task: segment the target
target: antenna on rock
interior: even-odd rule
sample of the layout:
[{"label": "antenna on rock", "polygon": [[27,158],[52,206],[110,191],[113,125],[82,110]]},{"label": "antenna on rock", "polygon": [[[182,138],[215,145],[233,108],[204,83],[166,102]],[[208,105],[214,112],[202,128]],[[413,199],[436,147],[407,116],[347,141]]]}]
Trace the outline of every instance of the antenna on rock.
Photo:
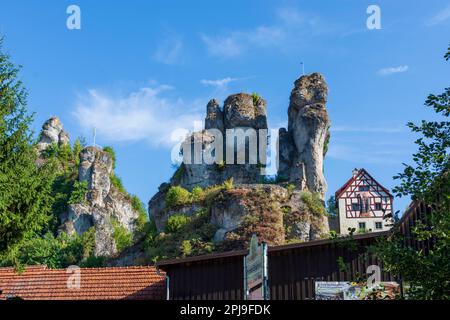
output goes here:
[{"label": "antenna on rock", "polygon": [[304,67],[304,63],[302,62],[301,61],[302,71],[302,75],[305,75]]}]

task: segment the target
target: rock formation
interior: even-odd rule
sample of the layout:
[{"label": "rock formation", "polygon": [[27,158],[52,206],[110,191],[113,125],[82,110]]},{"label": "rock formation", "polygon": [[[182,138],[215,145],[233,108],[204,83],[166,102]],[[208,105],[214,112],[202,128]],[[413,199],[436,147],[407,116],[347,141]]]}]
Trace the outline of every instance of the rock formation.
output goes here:
[{"label": "rock formation", "polygon": [[[221,109],[217,100],[213,99],[208,103],[204,130],[193,134],[183,143],[182,150],[184,161],[167,184],[163,182],[158,192],[149,202],[149,213],[159,231],[164,232],[169,216],[176,214],[194,216],[200,209],[208,212],[210,221],[217,229],[214,236],[214,241],[222,250],[243,247],[253,232],[272,246],[292,241],[308,241],[322,237],[328,233],[328,222],[324,210],[316,210],[323,206],[323,199],[327,188],[323,173],[323,157],[330,124],[326,109],[327,89],[326,83],[320,74],[315,73],[297,80],[292,91],[288,113],[289,121],[288,129],[281,129],[279,141],[279,177],[286,182],[263,184],[267,131],[266,102],[258,96],[241,93],[229,96]],[[229,178],[233,178],[234,185],[233,189],[223,189],[209,201],[192,202],[172,208],[166,207],[166,196],[171,187],[180,186],[190,191],[195,187],[209,188],[220,185]],[[244,164],[228,164],[227,143],[234,143],[234,132],[249,128],[266,134],[258,135],[257,160],[246,155]],[[238,143],[231,155],[236,161],[238,152],[243,150],[248,154],[255,154],[248,143]],[[205,163],[204,159],[214,152],[215,156],[222,151],[224,163]],[[200,163],[193,164],[192,159],[201,159]]]},{"label": "rock formation", "polygon": [[294,87],[291,93],[288,114],[288,129],[280,128],[279,137],[279,176],[294,184],[300,189],[306,189],[320,194],[323,201],[327,188],[323,172],[323,160],[329,138],[329,129],[331,125],[326,108],[328,88],[322,75],[318,73],[302,76],[295,82]]},{"label": "rock formation", "polygon": [[[68,209],[58,217],[61,223],[59,232],[82,235],[93,226],[95,230],[95,245],[93,255],[98,256],[112,256],[116,254],[117,250],[114,238],[114,225],[113,221],[131,233],[135,231],[139,213],[134,209],[129,195],[120,190],[111,182],[111,178],[114,174],[113,169],[113,160],[110,154],[96,147],[86,147],[79,153],[79,166],[75,161],[67,159],[70,163],[60,163],[56,170],[61,170],[60,174],[64,174],[64,168],[68,168],[74,172],[69,175],[73,181],[86,182],[87,186],[86,200],[78,203],[68,204]],[[44,152],[49,146],[54,145],[60,147],[69,145],[69,135],[63,130],[63,126],[58,117],[52,117],[44,123],[37,146],[40,155],[37,164],[41,165],[47,161],[47,156]]]},{"label": "rock formation", "polygon": [[69,144],[69,137],[67,133],[63,129],[63,125],[58,117],[52,117],[46,121],[42,127],[42,129],[37,146],[39,151],[42,151],[52,144],[55,144],[59,146],[65,145]]},{"label": "rock formation", "polygon": [[134,209],[128,196],[119,191],[111,182],[111,177],[113,174],[113,161],[110,154],[96,147],[86,147],[80,154],[80,161],[78,179],[81,182],[85,181],[88,186],[87,198],[85,202],[78,203],[69,205],[69,209],[66,215],[61,216],[62,227],[61,225],[60,230],[70,234],[76,233],[80,236],[91,227],[95,228],[95,239],[94,256],[112,256],[117,253],[116,245],[113,236],[114,230],[112,221],[114,220],[121,226],[131,233],[135,231],[136,221],[138,218],[138,212]]},{"label": "rock formation", "polygon": [[[182,171],[172,180],[172,184],[178,184],[190,190],[196,186],[206,187],[210,185],[220,184],[232,177],[235,183],[258,183],[261,179],[261,168],[260,163],[265,163],[265,154],[259,154],[263,138],[265,144],[267,126],[266,109],[266,102],[261,98],[242,93],[229,96],[225,101],[223,108],[219,107],[217,100],[213,99],[207,104],[207,113],[205,121],[205,131],[195,133],[186,140],[183,144],[184,161]],[[255,132],[254,140],[258,149],[249,152],[249,143],[234,142],[234,136],[242,133],[250,135]],[[208,163],[204,158],[214,152],[216,163]],[[247,155],[242,164],[238,161],[238,154]],[[196,146],[200,146],[201,153],[195,153]],[[190,161],[186,161],[186,155],[191,152],[189,159]],[[227,147],[227,143],[233,145],[232,150]],[[211,148],[214,144],[218,148]]]}]

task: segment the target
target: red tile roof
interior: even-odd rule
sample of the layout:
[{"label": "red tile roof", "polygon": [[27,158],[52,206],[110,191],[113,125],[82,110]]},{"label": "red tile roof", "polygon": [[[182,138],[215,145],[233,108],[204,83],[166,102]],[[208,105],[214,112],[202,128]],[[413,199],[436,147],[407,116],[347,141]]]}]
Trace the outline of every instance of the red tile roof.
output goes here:
[{"label": "red tile roof", "polygon": [[162,271],[159,275],[154,266],[101,268],[80,268],[80,289],[68,288],[68,280],[74,273],[68,273],[66,269],[49,269],[45,266],[27,267],[23,273],[19,274],[12,268],[0,268],[0,300],[11,298],[20,298],[26,300],[112,300],[121,299],[144,300],[165,300],[166,292],[165,275]]}]

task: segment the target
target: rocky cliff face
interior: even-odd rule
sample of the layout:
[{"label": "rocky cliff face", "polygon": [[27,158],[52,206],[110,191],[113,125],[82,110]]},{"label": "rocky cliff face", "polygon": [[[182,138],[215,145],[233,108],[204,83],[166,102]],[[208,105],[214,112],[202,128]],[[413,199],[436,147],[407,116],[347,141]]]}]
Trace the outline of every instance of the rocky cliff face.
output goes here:
[{"label": "rocky cliff face", "polygon": [[279,176],[294,184],[300,189],[319,193],[324,200],[327,187],[323,172],[323,161],[330,135],[329,136],[330,120],[326,108],[328,88],[322,75],[314,73],[300,77],[294,84],[294,88],[291,93],[288,114],[288,129],[280,128],[279,149]]},{"label": "rocky cliff face", "polygon": [[52,117],[44,123],[39,139],[38,145],[37,146],[39,151],[42,151],[52,144],[55,144],[59,146],[65,145],[69,144],[69,136],[63,129],[63,125],[58,117]]},{"label": "rocky cliff face", "polygon": [[251,185],[240,185],[233,189],[225,191],[223,195],[211,206],[211,222],[219,228],[215,235],[214,242],[220,243],[220,247],[228,249],[245,247],[252,234],[257,234],[260,240],[266,242],[270,245],[281,245],[292,241],[301,242],[318,239],[324,236],[329,232],[326,217],[323,213],[312,210],[304,200],[304,196],[311,196],[303,191],[288,190],[284,186],[268,184]]},{"label": "rocky cliff face", "polygon": [[132,234],[135,230],[138,213],[133,207],[129,198],[118,190],[111,182],[111,177],[113,174],[113,161],[109,153],[105,152],[98,148],[94,147],[86,147],[80,154],[80,161],[78,179],[81,182],[86,182],[88,187],[86,201],[69,205],[68,213],[60,218],[62,223],[60,230],[70,234],[76,233],[80,236],[90,228],[94,226],[96,238],[94,252],[94,256],[112,256],[118,253],[113,235],[114,231],[113,220]]}]

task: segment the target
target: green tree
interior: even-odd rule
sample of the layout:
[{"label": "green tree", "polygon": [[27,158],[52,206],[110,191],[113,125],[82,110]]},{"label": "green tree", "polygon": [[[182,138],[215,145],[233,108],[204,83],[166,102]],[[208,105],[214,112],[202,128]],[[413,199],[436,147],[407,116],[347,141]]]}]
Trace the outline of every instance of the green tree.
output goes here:
[{"label": "green tree", "polygon": [[70,197],[68,201],[68,204],[84,203],[86,202],[86,198],[88,191],[88,185],[87,181],[75,181],[73,185],[73,188]]},{"label": "green tree", "polygon": [[336,207],[336,201],[335,196],[330,196],[330,197],[326,202],[326,210],[329,216],[332,217],[337,217],[338,215],[338,211]]},{"label": "green tree", "polygon": [[25,240],[41,233],[51,218],[51,208],[52,204],[51,189],[53,177],[51,164],[36,166],[37,154],[33,144],[32,133],[29,127],[33,117],[27,113],[26,107],[27,101],[27,93],[22,83],[18,78],[19,69],[10,61],[10,57],[3,52],[3,42],[0,38],[0,257],[17,249],[18,245]]},{"label": "green tree", "polygon": [[[450,299],[450,153],[450,122],[448,118],[450,114],[450,88],[446,88],[444,93],[439,95],[429,94],[424,106],[433,108],[436,113],[442,117],[442,121],[423,121],[419,124],[407,123],[411,130],[421,136],[416,142],[418,150],[413,156],[414,165],[405,165],[404,171],[396,176],[402,182],[394,190],[397,196],[411,195],[414,201],[422,201],[432,207],[432,213],[427,216],[427,225],[420,223],[413,229],[414,236],[421,240],[433,240],[434,244],[432,249],[426,254],[423,250],[417,251],[404,245],[404,236],[397,232],[392,239],[383,241],[377,246],[376,251],[383,261],[386,268],[409,283],[410,287],[409,296],[416,299]],[[445,56],[446,60],[450,60],[450,48]]]},{"label": "green tree", "polygon": [[113,235],[117,249],[120,252],[131,245],[133,241],[133,237],[132,233],[128,232],[128,230],[120,224],[118,220],[112,218],[111,222],[114,230]]},{"label": "green tree", "polygon": [[81,138],[77,138],[74,143],[73,150],[73,155],[75,163],[78,167],[80,161],[79,157],[82,150],[84,148],[80,139]]}]

